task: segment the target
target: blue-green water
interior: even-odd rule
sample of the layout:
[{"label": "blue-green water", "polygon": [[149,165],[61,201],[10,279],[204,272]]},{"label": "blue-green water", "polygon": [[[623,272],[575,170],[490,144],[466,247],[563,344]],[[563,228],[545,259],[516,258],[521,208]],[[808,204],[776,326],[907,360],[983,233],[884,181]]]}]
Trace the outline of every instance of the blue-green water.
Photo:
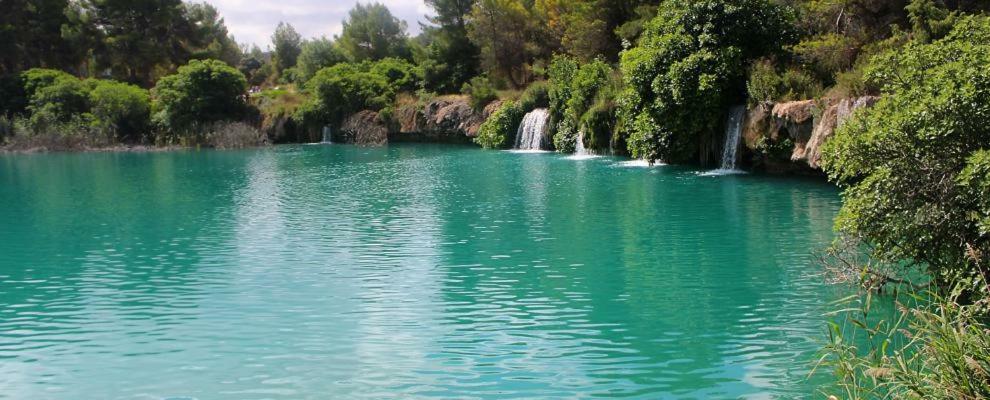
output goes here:
[{"label": "blue-green water", "polygon": [[836,190],[823,182],[751,175],[710,177],[676,167],[641,168],[608,157],[579,161],[553,154],[520,154],[451,146],[402,145],[376,149],[332,145],[283,147],[233,152],[173,152],[142,154],[0,155],[0,399],[49,399],[534,398],[616,397],[667,398],[815,398],[815,388],[828,377],[806,379],[823,337],[825,304],[836,296],[822,281],[811,253],[831,241],[831,221],[841,203]]}]

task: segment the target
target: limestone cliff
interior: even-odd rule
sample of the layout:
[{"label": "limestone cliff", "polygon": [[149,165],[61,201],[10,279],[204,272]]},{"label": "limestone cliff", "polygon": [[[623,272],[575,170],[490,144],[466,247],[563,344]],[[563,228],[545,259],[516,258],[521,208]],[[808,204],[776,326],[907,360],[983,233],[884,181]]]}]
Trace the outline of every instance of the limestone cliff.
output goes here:
[{"label": "limestone cliff", "polygon": [[778,172],[812,172],[820,170],[821,147],[841,124],[858,108],[872,106],[878,98],[868,96],[859,98],[828,101],[807,100],[772,104],[761,104],[749,109],[744,127],[743,137],[746,146],[751,154],[755,168]]}]

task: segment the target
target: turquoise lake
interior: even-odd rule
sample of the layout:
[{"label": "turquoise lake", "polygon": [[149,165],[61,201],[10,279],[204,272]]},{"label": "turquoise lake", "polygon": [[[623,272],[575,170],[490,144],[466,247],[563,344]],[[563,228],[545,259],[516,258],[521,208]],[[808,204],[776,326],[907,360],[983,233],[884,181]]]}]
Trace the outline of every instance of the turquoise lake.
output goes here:
[{"label": "turquoise lake", "polygon": [[842,295],[824,283],[813,253],[831,242],[833,219],[841,203],[837,188],[819,180],[756,175],[703,176],[695,169],[666,166],[649,168],[608,156],[578,161],[556,153],[526,154],[461,147],[408,144],[374,149],[339,145],[287,146],[238,151],[0,155],[0,399],[124,399],[559,398],[622,397],[651,399],[820,398],[816,390],[829,376],[808,377],[824,339],[828,302]]}]

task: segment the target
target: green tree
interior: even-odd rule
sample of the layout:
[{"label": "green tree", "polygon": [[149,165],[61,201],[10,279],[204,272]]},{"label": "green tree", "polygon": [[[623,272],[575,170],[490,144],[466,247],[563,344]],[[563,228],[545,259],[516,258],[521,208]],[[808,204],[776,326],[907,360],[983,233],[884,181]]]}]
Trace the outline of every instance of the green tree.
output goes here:
[{"label": "green tree", "polygon": [[990,293],[983,284],[990,281],[990,272],[984,255],[990,254],[987,218],[990,214],[986,197],[987,180],[985,151],[990,139],[990,70],[981,66],[990,65],[990,18],[969,16],[959,23],[945,39],[928,44],[917,42],[877,57],[868,71],[870,78],[882,85],[883,97],[871,110],[855,113],[852,119],[840,127],[823,149],[823,168],[844,190],[844,203],[836,224],[840,231],[872,245],[872,257],[882,262],[898,265],[904,260],[926,268],[943,289],[964,282],[966,290]]},{"label": "green tree", "polygon": [[191,52],[190,57],[196,59],[217,59],[223,61],[232,66],[237,65],[242,57],[241,50],[233,37],[229,34],[224,22],[215,7],[206,3],[186,3],[185,17],[190,25],[190,34],[186,42]]},{"label": "green tree", "polygon": [[326,38],[320,38],[303,42],[301,51],[297,65],[297,80],[302,83],[306,82],[314,76],[316,72],[324,68],[346,61],[344,54],[339,50],[333,42]]},{"label": "green tree", "polygon": [[538,48],[533,42],[535,20],[521,0],[479,0],[474,6],[469,17],[468,37],[480,50],[480,59],[482,67],[494,78],[504,79],[514,87],[520,87],[531,80],[531,65]]},{"label": "green tree", "polygon": [[291,24],[280,22],[272,36],[272,40],[274,47],[274,62],[278,73],[282,73],[286,69],[296,66],[300,54],[302,50],[301,44],[302,42],[301,35],[293,28]]},{"label": "green tree", "polygon": [[112,136],[128,140],[136,140],[146,133],[149,127],[150,117],[150,101],[148,91],[136,86],[109,80],[94,80],[90,83],[89,100],[89,112],[93,115],[95,125],[103,131]]},{"label": "green tree", "polygon": [[435,27],[424,27],[424,34],[429,42],[426,51],[426,56],[418,61],[424,72],[425,87],[429,90],[451,93],[456,91],[478,73],[478,49],[467,37],[467,18],[476,0],[427,0],[426,3],[432,7],[437,15],[429,19]]},{"label": "green tree", "polygon": [[191,31],[186,15],[186,8],[181,0],[81,0],[82,12],[87,14],[88,20],[100,34],[100,42],[96,51],[96,57],[99,68],[109,68],[115,77],[130,82],[150,86],[157,77],[189,58],[189,49],[184,43]]},{"label": "green tree", "polygon": [[368,61],[360,63],[340,63],[318,71],[315,76],[306,83],[305,88],[312,96],[310,100],[300,108],[297,116],[303,123],[311,126],[336,125],[349,115],[362,110],[381,110],[393,104],[397,93],[414,88],[418,79],[413,65],[404,60],[389,58],[374,62]]},{"label": "green tree", "polygon": [[61,36],[62,25],[68,22],[65,11],[69,4],[68,0],[4,0],[0,14],[0,55],[0,74],[12,74],[34,67],[57,68],[72,68],[77,66],[80,53],[70,46]]},{"label": "green tree", "polygon": [[242,117],[246,109],[244,95],[247,84],[244,75],[234,68],[218,60],[194,60],[178,69],[176,73],[162,78],[152,90],[154,121],[162,128],[173,133],[182,133],[200,124],[237,119]]},{"label": "green tree", "polygon": [[337,42],[352,61],[378,60],[390,57],[409,59],[411,57],[406,30],[406,23],[394,17],[387,7],[377,2],[366,4],[358,3],[354,8],[350,10],[348,19],[343,22],[343,31]]}]

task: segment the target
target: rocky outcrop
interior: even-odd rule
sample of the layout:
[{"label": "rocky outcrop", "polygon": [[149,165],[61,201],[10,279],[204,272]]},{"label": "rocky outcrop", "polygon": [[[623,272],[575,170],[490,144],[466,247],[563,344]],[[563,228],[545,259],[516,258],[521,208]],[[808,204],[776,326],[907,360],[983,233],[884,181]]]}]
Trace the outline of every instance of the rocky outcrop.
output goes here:
[{"label": "rocky outcrop", "polygon": [[389,128],[382,120],[377,112],[365,110],[352,115],[344,119],[339,129],[333,136],[333,141],[337,142],[369,146],[380,146],[385,145],[388,141]]},{"label": "rocky outcrop", "polygon": [[812,172],[820,169],[821,147],[841,124],[858,108],[872,106],[876,101],[877,97],[862,97],[854,99],[844,99],[836,101],[823,101],[810,100],[758,105],[748,111],[743,133],[744,143],[753,156],[755,167],[777,172]]},{"label": "rocky outcrop", "polygon": [[869,96],[853,99],[843,99],[827,108],[816,123],[811,137],[805,146],[803,151],[797,159],[792,156],[792,160],[799,160],[807,163],[811,168],[820,169],[821,147],[833,134],[837,128],[849,118],[856,109],[867,107],[872,107],[878,99],[877,97]]},{"label": "rocky outcrop", "polygon": [[428,102],[424,107],[416,104],[399,107],[393,115],[393,126],[389,136],[390,141],[467,142],[477,136],[481,125],[499,106],[501,102],[494,102],[481,111],[477,111],[472,108],[466,96],[443,96]]}]

